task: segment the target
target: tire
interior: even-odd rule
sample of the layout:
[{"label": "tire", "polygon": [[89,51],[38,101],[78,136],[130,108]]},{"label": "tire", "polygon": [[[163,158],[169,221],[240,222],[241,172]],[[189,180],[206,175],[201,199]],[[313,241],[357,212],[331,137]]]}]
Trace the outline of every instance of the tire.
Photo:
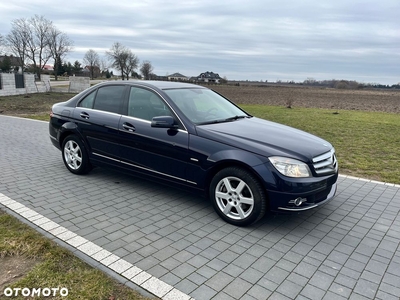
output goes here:
[{"label": "tire", "polygon": [[64,140],[62,146],[62,155],[63,161],[65,165],[69,171],[75,174],[82,175],[88,173],[92,169],[87,152],[82,141],[75,135],[68,135]]},{"label": "tire", "polygon": [[228,167],[218,172],[213,178],[210,185],[209,196],[212,201],[215,210],[222,219],[231,224],[238,226],[247,226],[261,219],[265,214],[267,206],[267,200],[266,193],[258,179],[252,174],[244,169],[237,167]]}]

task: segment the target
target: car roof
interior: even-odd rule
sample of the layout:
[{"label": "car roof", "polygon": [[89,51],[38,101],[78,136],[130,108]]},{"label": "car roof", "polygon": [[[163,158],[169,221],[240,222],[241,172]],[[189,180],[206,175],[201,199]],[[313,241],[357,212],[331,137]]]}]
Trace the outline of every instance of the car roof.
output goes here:
[{"label": "car roof", "polygon": [[189,83],[182,82],[160,81],[153,81],[135,80],[131,80],[123,81],[117,80],[119,81],[109,81],[101,83],[98,85],[105,86],[103,85],[124,84],[128,84],[126,85],[132,84],[150,87],[157,88],[162,90],[169,89],[190,88],[206,88],[201,86]]}]

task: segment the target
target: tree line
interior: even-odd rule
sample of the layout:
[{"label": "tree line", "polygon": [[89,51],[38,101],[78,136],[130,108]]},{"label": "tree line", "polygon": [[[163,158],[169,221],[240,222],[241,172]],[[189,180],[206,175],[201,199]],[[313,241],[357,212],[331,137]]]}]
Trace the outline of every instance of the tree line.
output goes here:
[{"label": "tree line", "polygon": [[[0,69],[4,71],[11,71],[11,67],[14,66],[24,71],[29,71],[35,73],[39,79],[48,63],[53,63],[54,74],[56,80],[59,75],[65,74],[69,75],[81,73],[83,68],[78,60],[73,64],[64,60],[69,52],[73,51],[73,41],[63,32],[58,29],[52,22],[43,16],[36,15],[28,19],[24,18],[13,20],[11,24],[11,31],[5,36],[0,35],[0,54],[5,53],[7,54],[1,63]],[[141,76],[134,71],[139,67],[139,58],[128,48],[124,46],[119,42],[115,42],[110,49],[105,54],[105,59],[101,59],[99,54],[94,49],[89,49],[85,54],[83,58],[83,62],[90,73],[92,79],[99,73],[108,77],[113,75],[108,68],[113,68],[121,72],[122,80]],[[146,81],[151,78],[153,67],[150,61],[143,61],[140,67],[140,71]]]},{"label": "tree line", "polygon": [[400,83],[398,84],[389,85],[385,85],[377,83],[360,83],[354,80],[338,80],[334,79],[330,80],[326,80],[318,81],[311,77],[309,77],[299,85],[314,86],[327,87],[339,89],[352,89],[375,88],[387,89],[391,88],[398,89],[400,88]]}]

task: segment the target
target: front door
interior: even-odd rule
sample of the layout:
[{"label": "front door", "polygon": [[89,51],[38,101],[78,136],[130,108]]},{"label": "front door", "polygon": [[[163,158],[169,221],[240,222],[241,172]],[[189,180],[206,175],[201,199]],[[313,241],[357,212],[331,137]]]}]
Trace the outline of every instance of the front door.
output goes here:
[{"label": "front door", "polygon": [[188,159],[188,146],[189,136],[186,130],[179,129],[175,129],[155,128],[151,127],[151,121],[154,116],[174,116],[169,107],[159,95],[153,91],[139,87],[130,87],[127,115],[121,117],[119,124],[121,148],[120,152],[121,156],[121,162],[137,171],[143,172],[149,175],[161,175],[170,180],[181,182],[186,182],[186,167]]}]

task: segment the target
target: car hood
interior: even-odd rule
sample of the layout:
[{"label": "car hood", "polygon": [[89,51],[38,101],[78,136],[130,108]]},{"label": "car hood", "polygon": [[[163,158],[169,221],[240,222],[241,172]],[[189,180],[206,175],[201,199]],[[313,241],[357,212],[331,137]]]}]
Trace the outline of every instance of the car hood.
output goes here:
[{"label": "car hood", "polygon": [[281,156],[295,158],[309,163],[314,157],[331,150],[332,146],[329,142],[313,135],[291,127],[257,118],[251,117],[228,122],[205,125],[198,126],[196,128],[198,136],[216,141],[265,156]]}]

